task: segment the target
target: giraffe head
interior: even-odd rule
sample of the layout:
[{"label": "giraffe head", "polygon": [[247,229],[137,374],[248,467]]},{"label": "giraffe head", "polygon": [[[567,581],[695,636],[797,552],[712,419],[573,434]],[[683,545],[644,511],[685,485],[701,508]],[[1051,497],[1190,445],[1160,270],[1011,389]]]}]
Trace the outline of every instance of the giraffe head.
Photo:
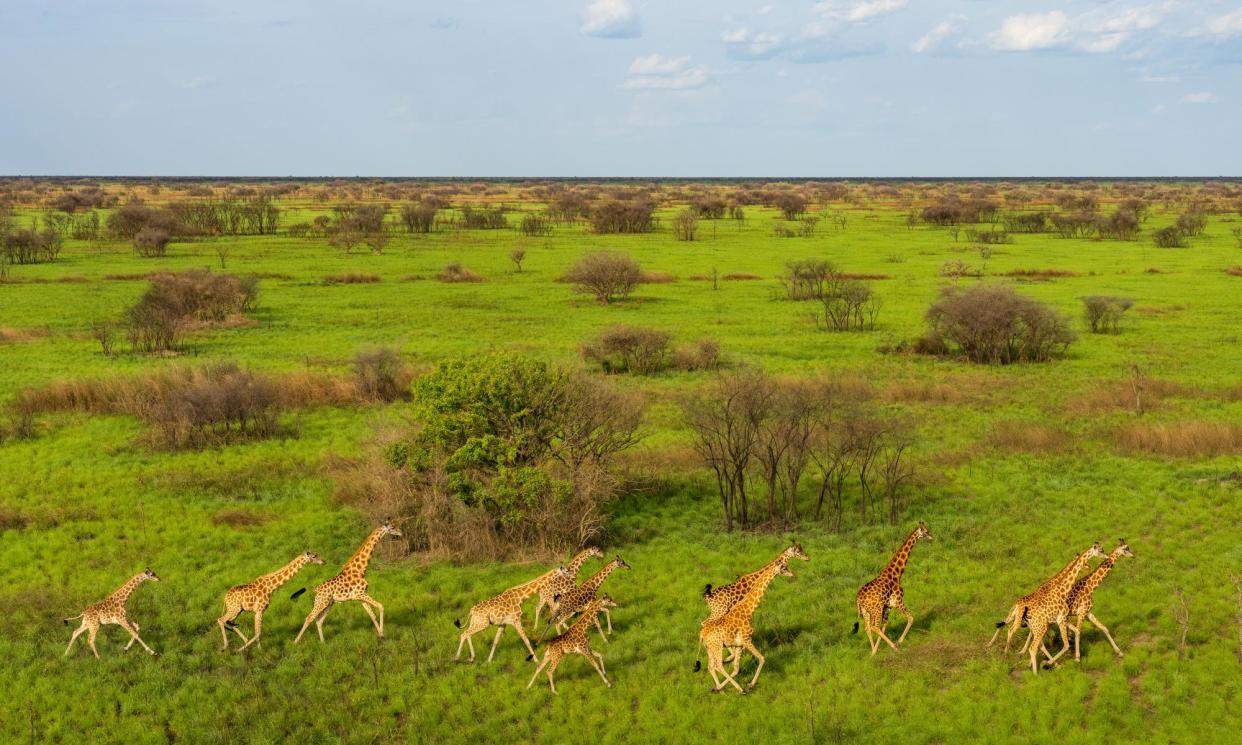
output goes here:
[{"label": "giraffe head", "polygon": [[[573,580],[575,579],[575,575],[569,568],[564,565],[560,565],[554,572],[554,578],[557,578]],[[555,597],[559,599],[559,594]]]},{"label": "giraffe head", "polygon": [[156,581],[158,582],[160,578],[149,568],[146,568],[143,573],[141,573],[139,581]]},{"label": "giraffe head", "polygon": [[796,576],[789,568],[787,559],[784,559],[777,564],[777,574],[781,576],[792,577]]},{"label": "giraffe head", "polygon": [[790,546],[786,548],[782,555],[787,562],[790,559],[795,558],[804,561],[809,561],[809,557],[805,552],[800,543],[795,540],[791,540]]},{"label": "giraffe head", "polygon": [[402,532],[396,527],[391,518],[387,518],[384,522],[380,529],[380,538],[384,537],[386,535],[390,535],[394,537],[402,537]]},{"label": "giraffe head", "polygon": [[1099,541],[1096,541],[1091,548],[1088,549],[1086,553],[1086,558],[1103,557],[1106,555]]},{"label": "giraffe head", "polygon": [[594,546],[584,548],[584,552],[588,558],[603,558],[605,554],[602,549]]},{"label": "giraffe head", "polygon": [[1113,556],[1119,556],[1134,557],[1134,555],[1125,539],[1119,539],[1119,544],[1113,551]]},{"label": "giraffe head", "polygon": [[934,538],[925,522],[920,521],[917,526],[915,532],[915,536],[916,540],[923,539],[930,541],[934,540]]},{"label": "giraffe head", "polygon": [[325,563],[323,559],[319,557],[317,553],[307,550],[301,556],[302,561],[307,564],[317,564],[321,565]]},{"label": "giraffe head", "polygon": [[632,567],[627,563],[618,555],[616,555],[612,563],[618,568],[629,570]]},{"label": "giraffe head", "polygon": [[616,608],[620,606],[608,595],[606,594],[597,599],[600,608]]}]

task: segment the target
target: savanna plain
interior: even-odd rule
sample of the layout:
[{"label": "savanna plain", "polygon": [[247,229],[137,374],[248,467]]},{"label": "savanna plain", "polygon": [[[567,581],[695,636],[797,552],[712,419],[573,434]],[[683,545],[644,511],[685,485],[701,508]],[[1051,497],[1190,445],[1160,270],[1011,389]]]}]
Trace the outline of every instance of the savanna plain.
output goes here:
[{"label": "savanna plain", "polygon": [[[1242,342],[1242,184],[1232,181],[702,181],[118,180],[9,178],[0,182],[0,408],[0,739],[9,742],[837,742],[1236,742],[1242,729]],[[494,629],[475,635],[476,662],[453,659],[472,605],[555,568],[588,545],[603,549],[582,567],[579,582],[619,554],[631,568],[608,576],[613,634],[590,642],[604,657],[611,689],[581,656],[565,659],[552,692],[511,627],[487,663]],[[1122,538],[1131,548],[1096,591],[1094,612],[1116,638],[1122,658],[1091,623],[1082,625],[1081,651],[1033,674],[1027,658],[985,644],[1013,604],[1098,540],[1108,552]],[[768,562],[794,539],[810,557],[774,579],[754,616],[755,643],[767,659],[757,686],[743,697],[694,670],[706,584],[722,585]],[[876,575],[921,520],[935,537],[914,546],[901,582],[915,623],[897,652],[853,632],[857,589]],[[383,640],[357,602],[343,602],[294,646],[314,593],[387,517],[403,534],[379,542],[367,574],[370,595],[386,607]],[[280,567],[308,549],[323,557],[277,590],[263,619],[262,645],[220,650],[224,591]],[[149,566],[162,581],[138,587],[127,609],[158,656],[144,654],[117,625],[99,632],[97,660],[63,622]],[[533,638],[553,636],[532,622],[537,596],[526,602],[524,624]],[[749,681],[755,660],[744,656],[739,681]]]}]

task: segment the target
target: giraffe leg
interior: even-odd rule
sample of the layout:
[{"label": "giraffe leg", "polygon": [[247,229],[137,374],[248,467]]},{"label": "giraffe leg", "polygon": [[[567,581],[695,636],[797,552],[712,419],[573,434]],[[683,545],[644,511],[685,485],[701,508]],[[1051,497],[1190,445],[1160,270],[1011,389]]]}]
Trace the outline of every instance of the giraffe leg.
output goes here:
[{"label": "giraffe leg", "polygon": [[611,683],[608,679],[602,667],[596,659],[594,655],[598,653],[588,650],[588,652],[584,654],[587,660],[599,674],[608,688],[612,687]]},{"label": "giraffe leg", "polygon": [[549,662],[551,655],[550,653],[546,653],[542,662],[540,662],[528,684],[526,688],[530,689],[537,678]]},{"label": "giraffe leg", "polygon": [[1074,648],[1075,660],[1076,662],[1080,661],[1081,626],[1084,620],[1084,616],[1078,616],[1077,619],[1076,624],[1072,627],[1074,639]]},{"label": "giraffe leg", "polygon": [[760,673],[766,659],[753,644],[750,639],[745,639],[744,645],[748,652],[754,656],[758,660],[758,665],[751,681],[748,686],[751,690],[756,686]]},{"label": "giraffe leg", "polygon": [[[368,595],[364,593],[360,598],[365,607],[369,605],[379,610],[379,619],[377,629],[380,639],[384,637],[384,606],[372,598]],[[371,617],[374,623],[374,616]]]},{"label": "giraffe leg", "polygon": [[[885,633],[883,627],[879,627],[876,629],[876,633],[879,639],[887,643],[892,649],[896,651],[897,647]],[[878,641],[877,643],[877,649],[878,647]]]},{"label": "giraffe leg", "polygon": [[549,665],[546,672],[552,692],[557,695],[554,683],[554,673],[561,660],[561,657],[556,656]]},{"label": "giraffe leg", "polygon": [[[612,635],[613,629],[611,623],[611,619],[610,612],[608,608],[601,608],[606,621],[608,635]],[[598,625],[598,619],[597,621],[597,627]]]},{"label": "giraffe leg", "polygon": [[298,643],[309,626],[318,620],[322,613],[325,613],[330,601],[324,596],[316,595],[315,602],[310,612],[306,617],[302,626],[294,641],[294,645]]},{"label": "giraffe leg", "polygon": [[1039,621],[1028,621],[1031,633],[1028,645],[1031,667],[1033,673],[1037,674],[1038,670],[1037,657],[1040,648],[1043,644],[1043,638],[1047,628],[1047,624]]},{"label": "giraffe leg", "polygon": [[535,656],[535,651],[528,638],[524,630],[520,617],[519,616],[512,625],[526,646],[530,655]]},{"label": "giraffe leg", "polygon": [[[139,637],[136,625],[124,620],[118,624],[131,635],[131,644],[135,641],[139,643],[147,652],[153,656],[157,653],[151,648]],[[130,648],[127,645],[126,649]]]},{"label": "giraffe leg", "polygon": [[81,625],[74,631],[64,654],[65,658],[68,656],[77,638],[88,629],[88,624],[84,620]]},{"label": "giraffe leg", "polygon": [[732,670],[730,674],[735,677],[739,674],[741,661],[741,647],[735,647],[731,649],[732,654],[731,659],[733,663]]},{"label": "giraffe leg", "polygon": [[533,628],[538,628],[538,624],[541,612],[544,606],[548,605],[541,593],[540,594],[535,613],[533,624]]},{"label": "giraffe leg", "polygon": [[732,684],[737,689],[739,693],[744,695],[745,691],[737,682],[725,669],[721,660],[722,650],[717,650],[715,657],[715,662],[716,668],[724,680],[718,685],[716,690],[721,690],[725,682]]},{"label": "giraffe leg", "polygon": [[460,659],[461,652],[464,645],[469,645],[469,662],[475,661],[475,651],[471,637],[485,628],[489,625],[481,616],[472,612],[468,619],[468,624],[465,626],[459,639],[459,646],[454,659]]},{"label": "giraffe leg", "polygon": [[[226,628],[230,625],[240,616],[242,609],[239,604],[226,597],[225,602],[225,612],[217,619],[217,623],[221,631],[223,643],[222,651],[227,650],[229,646],[229,641]],[[246,640],[243,634],[243,642]]]},{"label": "giraffe leg", "polygon": [[88,627],[88,645],[96,658],[98,659],[99,655],[95,645],[95,641],[99,628],[99,624],[93,624]]},{"label": "giraffe leg", "polygon": [[320,614],[315,621],[316,629],[321,643],[325,642],[323,631],[323,626],[326,619],[326,616],[331,607],[331,603],[329,603]]},{"label": "giraffe leg", "polygon": [[254,631],[253,636],[238,649],[238,652],[243,651],[252,644],[259,642],[261,633],[263,610],[257,608],[254,612]]},{"label": "giraffe leg", "polygon": [[600,666],[601,670],[605,670],[604,658],[602,654],[596,651],[592,650],[591,649],[591,653],[598,659]]},{"label": "giraffe leg", "polygon": [[601,640],[606,644],[609,643],[606,635],[601,627],[598,616],[594,619],[594,625],[600,635]]},{"label": "giraffe leg", "polygon": [[1103,632],[1115,651],[1115,654],[1119,657],[1124,657],[1124,654],[1115,642],[1108,629],[1102,624],[1098,620],[1093,613],[1087,613],[1087,619]]},{"label": "giraffe leg", "polygon": [[1053,665],[1059,659],[1069,651],[1070,645],[1069,637],[1067,633],[1064,620],[1057,620],[1057,624],[1063,643],[1060,651],[1048,661],[1048,665]]},{"label": "giraffe leg", "polygon": [[913,624],[914,620],[913,616],[906,607],[902,601],[898,606],[898,608],[906,618],[906,625],[896,644],[900,645],[904,640]]},{"label": "giraffe leg", "polygon": [[378,638],[383,638],[382,628],[379,623],[374,613],[369,605],[364,602],[363,601],[362,606],[370,618],[377,632]]},{"label": "giraffe leg", "polygon": [[503,623],[498,626],[496,635],[487,660],[490,663],[493,659],[495,652],[504,629],[505,625]]}]

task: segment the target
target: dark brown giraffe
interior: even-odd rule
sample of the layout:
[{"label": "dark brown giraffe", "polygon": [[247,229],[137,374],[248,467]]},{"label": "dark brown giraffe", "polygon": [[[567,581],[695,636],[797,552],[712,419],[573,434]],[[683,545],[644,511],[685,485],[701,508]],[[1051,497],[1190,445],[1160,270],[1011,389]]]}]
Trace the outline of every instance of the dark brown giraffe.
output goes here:
[{"label": "dark brown giraffe", "polygon": [[69,621],[82,618],[81,625],[74,632],[65,653],[67,657],[76,639],[84,632],[88,632],[88,645],[95,658],[99,657],[95,644],[96,635],[102,625],[119,625],[129,633],[131,638],[125,649],[128,650],[136,640],[151,655],[157,654],[138,636],[139,627],[137,623],[129,621],[125,605],[132,592],[144,581],[160,581],[157,575],[149,568],[135,575],[124,584],[101,601],[88,607],[79,615],[63,619],[67,625]]},{"label": "dark brown giraffe", "polygon": [[786,563],[791,559],[806,561],[810,558],[795,540],[770,562],[756,570],[742,575],[730,584],[714,588],[710,584],[706,586],[703,596],[709,607],[709,620],[721,617],[747,593],[757,578],[763,575],[774,565],[782,561]]},{"label": "dark brown giraffe", "polygon": [[[558,598],[558,608],[547,624],[556,628],[559,633],[564,631],[563,627],[568,625],[571,616],[582,611],[590,601],[594,599],[599,588],[611,573],[619,567],[628,570],[632,568],[618,555],[611,561],[577,587]],[[609,609],[606,605],[601,610],[607,621],[607,633],[611,635],[612,629]],[[596,617],[595,624],[606,644],[606,635],[600,627]]]},{"label": "dark brown giraffe", "polygon": [[522,621],[522,606],[525,601],[537,593],[539,589],[556,578],[570,578],[569,569],[563,565],[524,583],[507,589],[497,596],[474,605],[470,610],[465,625],[459,619],[454,621],[455,626],[462,630],[457,651],[454,659],[460,659],[463,647],[468,645],[470,663],[476,659],[472,636],[493,625],[498,627],[487,662],[492,661],[505,626],[511,624],[533,657],[534,649],[525,633]]},{"label": "dark brown giraffe", "polygon": [[1080,649],[1081,629],[1084,619],[1088,620],[1103,632],[1118,657],[1125,657],[1123,653],[1116,643],[1108,629],[1093,614],[1093,593],[1113,568],[1120,557],[1134,557],[1133,553],[1124,539],[1120,539],[1119,544],[1108,556],[1087,575],[1076,582],[1070,592],[1067,601],[1069,615],[1076,619],[1072,629],[1074,640],[1074,652],[1076,661],[1080,660]]},{"label": "dark brown giraffe", "polygon": [[[865,628],[871,648],[871,656],[876,655],[881,639],[895,650],[905,639],[914,621],[913,616],[904,604],[904,592],[900,581],[913,547],[919,539],[934,540],[926,524],[920,521],[914,531],[907,537],[891,560],[876,578],[863,585],[857,593],[856,606]],[[906,617],[906,625],[896,644],[885,634],[889,611],[895,607]],[[859,623],[855,622],[852,633],[858,632]]]},{"label": "dark brown giraffe", "polygon": [[[554,673],[564,656],[571,654],[580,654],[584,656],[601,677],[608,688],[613,686],[607,678],[602,654],[590,648],[588,630],[593,623],[598,629],[598,614],[604,610],[618,606],[609,596],[605,595],[591,600],[582,610],[580,617],[563,633],[553,638],[547,642],[543,659],[538,666],[528,684],[528,689],[532,686],[541,671],[547,668],[547,675],[552,692],[557,693],[554,682]],[[534,653],[527,659],[533,659]]]},{"label": "dark brown giraffe", "polygon": [[988,646],[994,643],[1002,627],[1010,624],[1006,645],[1006,653],[1015,632],[1025,623],[1031,632],[1019,653],[1028,650],[1033,673],[1038,673],[1037,655],[1043,646],[1043,639],[1050,624],[1057,624],[1061,632],[1063,647],[1057,655],[1049,657],[1048,664],[1052,664],[1069,650],[1069,638],[1065,625],[1068,614],[1067,598],[1082,569],[1091,558],[1105,555],[1098,542],[1069,562],[1061,571],[1045,582],[1035,591],[1015,603],[1005,620],[997,624],[997,629]]},{"label": "dark brown giraffe", "polygon": [[[384,606],[367,594],[368,583],[365,575],[377,543],[385,536],[401,537],[402,533],[387,519],[383,524],[372,531],[351,558],[347,561],[338,575],[314,588],[314,605],[293,643],[298,643],[311,623],[315,622],[320,641],[324,642],[323,625],[327,613],[334,603],[355,600],[360,601],[371,620],[380,638],[384,637]],[[379,610],[378,621],[373,611],[373,607]],[[293,594],[295,598],[303,592],[304,588]]]},{"label": "dark brown giraffe", "polygon": [[548,581],[540,586],[538,591],[539,599],[536,606],[533,627],[537,627],[542,609],[547,606],[550,613],[555,614],[559,604],[558,597],[567,594],[576,587],[577,577],[585,561],[594,557],[603,558],[604,552],[596,547],[590,547],[578,553],[573,558],[565,567],[570,576],[558,572],[550,574]]},{"label": "dark brown giraffe", "polygon": [[[278,570],[260,577],[248,583],[232,587],[226,593],[224,598],[225,612],[217,621],[223,640],[222,651],[228,649],[229,643],[226,629],[232,629],[242,640],[243,644],[238,651],[244,650],[252,644],[259,643],[261,632],[263,615],[274,592],[291,578],[307,564],[324,564],[323,560],[314,552],[306,551]],[[254,635],[248,640],[235,624],[236,619],[245,611],[254,612]]]},{"label": "dark brown giraffe", "polygon": [[[771,581],[778,575],[793,576],[788,567],[788,558],[779,557],[768,565],[751,583],[748,592],[722,616],[704,621],[701,626],[700,639],[708,657],[708,670],[714,682],[713,692],[720,691],[726,683],[732,684],[741,694],[746,692],[735,680],[740,668],[742,650],[748,651],[758,662],[757,669],[747,688],[754,688],[766,659],[753,644],[753,615],[765,595]],[[723,652],[726,647],[732,650],[733,669],[731,673],[725,670]],[[700,669],[700,664],[696,661],[695,670]]]}]

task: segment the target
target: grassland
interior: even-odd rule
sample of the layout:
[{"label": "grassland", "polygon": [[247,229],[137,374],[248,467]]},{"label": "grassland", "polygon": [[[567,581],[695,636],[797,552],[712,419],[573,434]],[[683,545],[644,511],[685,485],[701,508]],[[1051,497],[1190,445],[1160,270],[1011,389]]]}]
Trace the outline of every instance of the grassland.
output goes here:
[{"label": "grassland", "polygon": [[[372,526],[333,499],[323,460],[362,451],[376,428],[401,419],[408,404],[308,409],[292,415],[296,436],[197,451],[152,451],[133,418],[69,413],[40,417],[37,437],[0,443],[0,647],[7,673],[0,684],[0,738],[6,741],[219,742],[741,741],[788,742],[1129,741],[1230,742],[1242,727],[1236,593],[1228,577],[1242,569],[1239,451],[1181,456],[1137,450],[1120,433],[1132,427],[1242,423],[1238,298],[1242,280],[1224,270],[1241,262],[1230,215],[1217,213],[1188,249],[1155,249],[1145,235],[1175,218],[1176,209],[1156,206],[1136,241],[1091,241],[1027,234],[991,250],[985,281],[1007,283],[1078,318],[1083,295],[1121,295],[1136,300],[1120,335],[1083,334],[1063,361],[996,368],[876,350],[884,343],[918,335],[949,259],[984,265],[975,247],[938,227],[907,227],[903,206],[877,201],[829,206],[848,220],[843,230],[823,223],[813,238],[773,238],[774,210],[747,206],[747,221],[703,221],[697,242],[676,242],[669,233],[597,236],[581,225],[559,227],[547,238],[523,239],[510,230],[395,234],[382,254],[345,254],[321,241],[277,235],[174,243],[165,259],[139,259],[127,244],[70,242],[55,263],[15,268],[1,289],[0,400],[51,380],[127,375],[181,362],[229,359],[260,371],[343,371],[358,348],[394,344],[414,366],[501,348],[573,365],[581,342],[615,322],[657,327],[682,340],[715,338],[731,364],[750,363],[784,376],[845,376],[867,380],[891,409],[914,416],[923,481],[901,525],[847,523],[840,533],[808,520],[795,533],[813,559],[775,582],[755,621],[767,664],[754,695],[709,694],[706,673],[692,674],[704,583],[721,583],[772,558],[789,536],[722,532],[713,486],[696,464],[674,400],[712,375],[674,372],[617,381],[641,391],[649,403],[641,447],[626,456],[627,489],[613,505],[602,543],[634,567],[609,579],[616,636],[603,650],[615,687],[609,691],[581,659],[562,664],[555,698],[544,685],[525,690],[532,669],[516,636],[506,631],[494,664],[456,665],[454,620],[478,601],[544,570],[546,562],[452,564],[381,548],[370,574],[371,594],[386,605],[388,639],[378,642],[363,611],[346,603],[327,618],[327,643],[290,644],[310,601],[277,598],[265,619],[265,646],[246,656],[219,653],[215,622],[223,592],[312,548],[329,562],[306,570],[290,588],[327,579]],[[216,265],[215,241],[232,241],[227,272],[264,274],[255,325],[197,333],[179,359],[102,354],[87,329],[135,301],[147,283],[113,276]],[[1127,654],[1116,660],[1100,632],[1086,632],[1083,661],[1034,675],[984,644],[1011,603],[1097,538],[1107,546],[1120,536],[1134,548],[1097,594],[1096,609]],[[872,283],[884,301],[877,331],[832,334],[817,329],[808,304],[779,300],[775,281],[788,259],[826,257],[847,271],[888,276]],[[902,652],[868,657],[863,639],[851,635],[856,587],[874,575],[917,519],[927,520],[937,540],[917,547],[905,578],[906,601],[918,619]],[[164,580],[139,589],[129,608],[158,657],[121,652],[123,631],[101,634],[101,659],[61,656],[70,631],[59,623],[149,564]],[[621,251],[677,281],[643,285],[627,302],[600,306],[556,280],[575,259],[596,247]],[[1142,419],[1122,405],[1131,363],[1166,385]],[[485,277],[483,283],[445,284],[432,277],[452,260]],[[354,272],[378,275],[379,283],[326,285],[324,277]],[[1183,592],[1191,622],[1184,652],[1174,611]],[[316,215],[324,206],[290,201],[285,222]],[[1039,282],[1004,275],[1030,268],[1071,273]],[[714,270],[763,278],[718,283],[690,278]],[[520,274],[507,256],[519,244],[528,252]],[[240,526],[219,516],[239,509],[253,517]]]}]

